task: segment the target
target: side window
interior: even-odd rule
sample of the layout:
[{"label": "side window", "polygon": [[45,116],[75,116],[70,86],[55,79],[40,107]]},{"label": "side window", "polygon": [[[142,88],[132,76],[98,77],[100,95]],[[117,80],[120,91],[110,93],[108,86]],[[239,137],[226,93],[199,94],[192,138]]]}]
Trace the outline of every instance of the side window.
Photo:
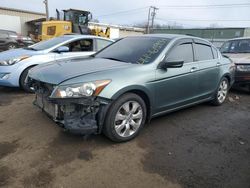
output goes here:
[{"label": "side window", "polygon": [[113,42],[109,41],[100,39],[96,39],[97,47],[97,51],[98,51],[111,44]]},{"label": "side window", "polygon": [[79,40],[72,42],[67,45],[69,48],[71,53],[72,52],[88,52],[93,51],[93,39],[83,39]]},{"label": "side window", "polygon": [[218,50],[216,48],[212,47],[213,55],[214,55],[214,59],[218,59]]},{"label": "side window", "polygon": [[203,44],[195,44],[196,59],[197,61],[201,61],[210,60],[214,58],[213,55],[211,47]]},{"label": "side window", "polygon": [[173,61],[184,60],[184,64],[185,63],[193,62],[194,60],[193,55],[193,51],[192,44],[190,43],[184,43],[186,44],[182,44],[175,47],[174,48],[169,54],[167,58],[168,61]]}]

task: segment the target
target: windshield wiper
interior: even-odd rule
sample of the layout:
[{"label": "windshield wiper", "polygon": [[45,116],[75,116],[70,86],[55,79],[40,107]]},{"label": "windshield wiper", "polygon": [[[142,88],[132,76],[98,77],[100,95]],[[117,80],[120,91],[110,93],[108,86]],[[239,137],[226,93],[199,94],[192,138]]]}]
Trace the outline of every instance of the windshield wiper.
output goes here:
[{"label": "windshield wiper", "polygon": [[108,57],[102,57],[103,59],[107,59],[121,62],[125,62],[124,61],[116,58]]},{"label": "windshield wiper", "polygon": [[30,47],[24,47],[26,48],[22,48],[24,49],[36,51],[39,51],[37,49]]}]

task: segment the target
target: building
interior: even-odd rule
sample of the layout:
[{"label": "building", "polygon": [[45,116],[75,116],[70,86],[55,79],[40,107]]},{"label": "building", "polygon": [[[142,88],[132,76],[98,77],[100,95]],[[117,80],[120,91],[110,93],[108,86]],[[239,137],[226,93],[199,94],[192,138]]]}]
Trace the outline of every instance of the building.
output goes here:
[{"label": "building", "polygon": [[250,37],[250,28],[206,28],[204,29],[155,29],[154,28],[153,33],[160,33],[175,34],[179,34],[190,35],[203,38],[208,40],[213,43],[216,47],[220,47],[224,41],[225,41],[229,39],[241,37]]},{"label": "building", "polygon": [[36,19],[44,18],[47,16],[43,13],[41,13],[35,12],[22,10],[9,8],[4,7],[0,7],[0,21],[1,19],[0,25],[0,29],[10,30],[15,31],[23,35],[28,35],[28,31],[30,30],[29,26],[30,27],[27,23],[29,21]]}]

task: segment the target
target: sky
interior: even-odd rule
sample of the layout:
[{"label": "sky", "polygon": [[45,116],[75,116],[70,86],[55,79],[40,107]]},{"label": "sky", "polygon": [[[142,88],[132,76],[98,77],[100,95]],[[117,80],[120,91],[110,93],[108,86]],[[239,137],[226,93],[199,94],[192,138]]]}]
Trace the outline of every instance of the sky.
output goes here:
[{"label": "sky", "polygon": [[[211,26],[230,27],[250,27],[250,0],[122,0],[88,0],[49,0],[49,7],[50,17],[56,17],[56,9],[60,10],[72,8],[86,10],[93,12],[93,17],[104,23],[124,25],[131,25],[145,23],[147,19],[149,6],[155,6],[159,9],[156,16],[156,23],[162,24],[179,25],[189,28],[207,27]],[[0,6],[39,12],[45,12],[45,8],[42,0],[0,0]],[[236,4],[249,4],[247,5],[234,5]],[[228,5],[226,6],[220,6],[222,5]]]}]

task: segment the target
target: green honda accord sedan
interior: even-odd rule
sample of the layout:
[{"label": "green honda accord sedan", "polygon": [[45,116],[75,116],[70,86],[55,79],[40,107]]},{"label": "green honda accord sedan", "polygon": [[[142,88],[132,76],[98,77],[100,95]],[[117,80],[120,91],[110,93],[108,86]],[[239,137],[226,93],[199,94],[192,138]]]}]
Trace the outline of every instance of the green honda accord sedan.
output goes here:
[{"label": "green honda accord sedan", "polygon": [[229,89],[234,81],[234,75],[235,67],[231,60],[223,56],[212,44],[205,40],[193,37],[181,35],[163,35],[153,34],[148,35],[129,37],[119,40],[91,57],[84,59],[73,59],[65,61],[60,61],[41,65],[34,68],[29,72],[29,77],[26,83],[36,92],[36,98],[34,104],[40,108],[59,125],[70,132],[86,135],[104,133],[107,137],[116,142],[122,142],[130,140],[137,136],[145,124],[155,117],[200,103],[210,101],[215,105],[219,105],[223,104],[227,96]]}]

